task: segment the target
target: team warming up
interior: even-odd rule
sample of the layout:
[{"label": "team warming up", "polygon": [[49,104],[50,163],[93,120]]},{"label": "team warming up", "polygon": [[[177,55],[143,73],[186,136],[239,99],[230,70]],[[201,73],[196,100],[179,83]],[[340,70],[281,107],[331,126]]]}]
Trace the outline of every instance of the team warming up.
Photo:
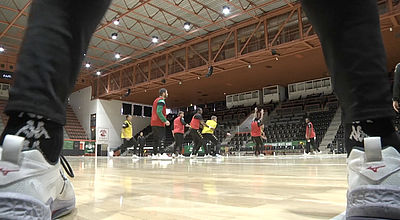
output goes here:
[{"label": "team warming up", "polygon": [[324,1],[318,0],[231,0],[227,1],[173,0],[8,0],[0,2],[0,182],[0,219],[275,219],[400,220],[400,29],[400,0],[385,0]]}]

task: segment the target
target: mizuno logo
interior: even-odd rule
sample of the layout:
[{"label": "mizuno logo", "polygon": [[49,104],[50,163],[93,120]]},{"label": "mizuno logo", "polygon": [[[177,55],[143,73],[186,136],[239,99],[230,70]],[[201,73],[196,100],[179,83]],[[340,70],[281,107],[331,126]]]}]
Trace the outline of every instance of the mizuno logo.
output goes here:
[{"label": "mizuno logo", "polygon": [[2,176],[6,176],[9,172],[16,172],[20,170],[7,170],[3,168],[0,168],[0,172],[4,175]]},{"label": "mizuno logo", "polygon": [[385,166],[384,164],[383,166],[375,167],[368,167],[367,169],[371,170],[376,173],[380,167],[381,168],[385,167]]}]

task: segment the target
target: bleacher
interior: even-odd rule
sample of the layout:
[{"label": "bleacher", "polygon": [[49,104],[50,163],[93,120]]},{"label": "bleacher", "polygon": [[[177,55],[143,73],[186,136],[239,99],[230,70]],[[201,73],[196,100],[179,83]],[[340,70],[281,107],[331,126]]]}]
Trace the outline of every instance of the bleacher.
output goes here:
[{"label": "bleacher", "polygon": [[85,131],[81,125],[72,108],[70,105],[67,105],[66,112],[66,121],[65,130],[70,140],[71,139],[77,139],[86,140],[88,139],[87,135]]}]

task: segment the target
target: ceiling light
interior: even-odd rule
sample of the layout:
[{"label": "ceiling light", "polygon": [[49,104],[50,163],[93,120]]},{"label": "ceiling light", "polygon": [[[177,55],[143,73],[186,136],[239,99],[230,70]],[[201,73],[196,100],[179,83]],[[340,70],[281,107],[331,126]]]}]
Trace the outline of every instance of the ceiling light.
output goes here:
[{"label": "ceiling light", "polygon": [[114,22],[114,25],[119,25],[120,24],[119,19],[115,19],[117,20],[114,20],[113,24]]},{"label": "ceiling light", "polygon": [[228,15],[230,12],[230,8],[227,6],[223,6],[223,8],[222,12],[224,15]]},{"label": "ceiling light", "polygon": [[90,68],[91,66],[91,65],[88,61],[85,65],[86,68]]},{"label": "ceiling light", "polygon": [[188,31],[191,29],[191,24],[189,22],[185,22],[184,24],[184,28],[187,32]]},{"label": "ceiling light", "polygon": [[97,70],[96,75],[100,76],[102,74],[100,73],[102,72],[98,71]]},{"label": "ceiling light", "polygon": [[279,60],[278,56],[276,56],[275,59],[277,62]]},{"label": "ceiling light", "polygon": [[116,59],[120,59],[121,57],[122,56],[118,53],[115,53],[115,57]]},{"label": "ceiling light", "polygon": [[118,35],[117,33],[112,33],[111,36],[112,39],[115,40],[117,39]]},{"label": "ceiling light", "polygon": [[393,30],[392,26],[391,28],[390,26],[389,31],[392,32]]},{"label": "ceiling light", "polygon": [[2,46],[0,46],[0,53],[5,51],[5,48]]},{"label": "ceiling light", "polygon": [[250,63],[248,66],[249,70],[252,66]]},{"label": "ceiling light", "polygon": [[182,81],[178,81],[180,82],[177,84],[181,85],[182,83]]},{"label": "ceiling light", "polygon": [[197,79],[200,80],[200,77],[198,75]]},{"label": "ceiling light", "polygon": [[152,39],[153,44],[154,43],[158,43],[159,38],[157,36],[153,36]]}]

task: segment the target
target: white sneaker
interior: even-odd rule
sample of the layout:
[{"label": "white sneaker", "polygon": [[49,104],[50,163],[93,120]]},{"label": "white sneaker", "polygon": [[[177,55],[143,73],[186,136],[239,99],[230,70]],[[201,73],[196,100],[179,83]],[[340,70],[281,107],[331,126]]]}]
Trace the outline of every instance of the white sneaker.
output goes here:
[{"label": "white sneaker", "polygon": [[192,159],[196,158],[196,155],[192,154],[190,156],[191,160]]},{"label": "white sneaker", "polygon": [[[12,135],[7,135],[2,146],[0,164],[0,219],[54,219],[70,213],[75,207],[75,194],[72,185],[66,177],[60,165],[60,160],[55,166],[48,163],[40,151],[35,149],[21,152],[23,146],[24,138]],[[71,176],[73,176],[72,169],[70,171]],[[69,165],[65,162],[70,170]],[[66,159],[60,159],[61,161]]]},{"label": "white sneaker", "polygon": [[356,149],[352,150],[347,160],[348,168],[348,185],[346,219],[350,220],[357,219],[371,218],[388,219],[400,219],[400,155],[398,151],[392,147],[388,147],[382,151],[381,146],[381,141],[379,137],[370,137],[364,139],[364,151]]},{"label": "white sneaker", "polygon": [[177,157],[175,153],[173,153],[172,156],[172,158],[176,158]]},{"label": "white sneaker", "polygon": [[173,158],[169,156],[165,153],[164,153],[158,158],[161,160],[170,160]]},{"label": "white sneaker", "polygon": [[153,160],[158,160],[160,158],[158,156],[153,154],[151,158]]},{"label": "white sneaker", "polygon": [[266,156],[263,154],[258,155],[261,157],[262,157]]},{"label": "white sneaker", "polygon": [[132,157],[132,159],[139,159],[139,157],[137,155],[133,154]]},{"label": "white sneaker", "polygon": [[108,157],[113,157],[114,156],[114,152],[113,151],[109,151],[108,153]]},{"label": "white sneaker", "polygon": [[179,153],[178,158],[184,158],[186,157],[181,154],[180,155]]}]

